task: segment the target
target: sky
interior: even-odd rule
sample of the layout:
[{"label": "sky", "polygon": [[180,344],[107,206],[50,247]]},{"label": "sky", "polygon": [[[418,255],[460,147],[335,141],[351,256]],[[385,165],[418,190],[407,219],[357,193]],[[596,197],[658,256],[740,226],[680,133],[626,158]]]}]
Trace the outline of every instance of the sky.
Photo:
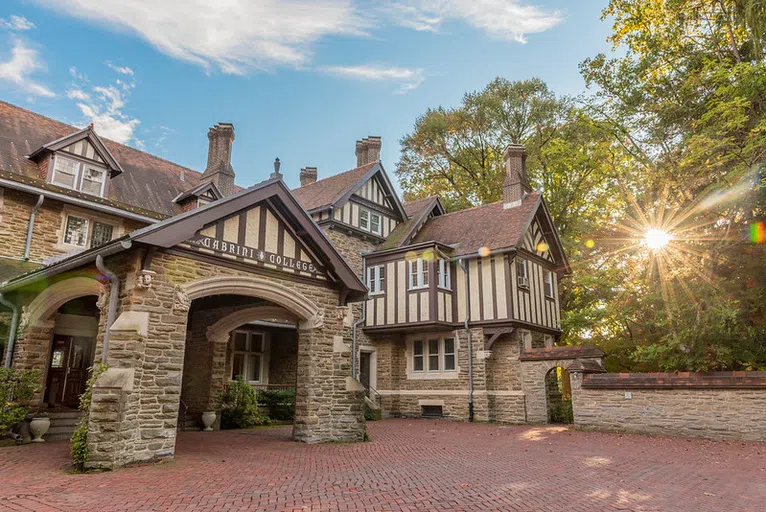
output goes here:
[{"label": "sky", "polygon": [[92,121],[98,134],[200,171],[206,166],[208,128],[221,121],[235,124],[235,139],[232,160],[239,185],[249,186],[267,178],[279,156],[287,185],[297,186],[300,167],[317,166],[321,178],[355,167],[354,141],[373,134],[383,137],[381,160],[392,178],[400,153],[399,140],[412,131],[416,119],[429,108],[458,106],[464,93],[480,89],[498,75],[514,81],[539,76],[558,94],[577,95],[586,89],[577,67],[584,59],[609,50],[610,23],[599,20],[607,0],[399,0],[388,2],[360,0],[159,0],[5,0],[0,7],[0,99],[82,128]]}]

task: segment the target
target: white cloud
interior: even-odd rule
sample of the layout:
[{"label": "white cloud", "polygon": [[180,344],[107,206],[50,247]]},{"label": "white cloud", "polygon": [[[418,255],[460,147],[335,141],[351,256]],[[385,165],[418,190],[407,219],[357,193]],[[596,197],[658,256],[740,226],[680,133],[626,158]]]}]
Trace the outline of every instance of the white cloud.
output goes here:
[{"label": "white cloud", "polygon": [[515,0],[404,0],[383,6],[380,11],[399,25],[418,30],[437,31],[442,23],[449,20],[463,21],[496,37],[525,43],[527,34],[541,32],[549,29],[561,22],[562,14],[558,11],[545,9]]},{"label": "white cloud", "polygon": [[8,20],[0,17],[0,27],[10,30],[21,31],[31,30],[36,27],[33,23],[23,16],[11,15]]},{"label": "white cloud", "polygon": [[50,89],[34,81],[30,77],[35,71],[45,69],[45,65],[36,50],[26,45],[24,41],[17,39],[14,41],[12,50],[8,60],[0,62],[0,80],[10,84],[17,88],[26,92],[33,96],[52,97],[56,94]]},{"label": "white cloud", "polygon": [[[134,86],[133,82],[128,82],[118,79],[112,84],[91,86],[85,76],[72,67],[69,72],[75,80],[75,85],[67,91],[67,97],[76,101],[77,106],[83,115],[85,124],[93,122],[96,132],[100,135],[120,143],[133,145],[140,148],[144,146],[143,142],[135,137],[135,132],[141,121],[123,112],[129,92]],[[90,92],[84,90],[88,85]],[[114,69],[108,62],[107,64],[110,68]],[[125,74],[116,69],[117,73]]]},{"label": "white cloud", "polygon": [[325,36],[333,35],[362,34],[365,25],[349,0],[227,0],[224,5],[216,5],[207,0],[71,0],[65,3],[58,0],[36,0],[40,3],[56,9],[62,13],[133,31],[170,56],[200,65],[207,69],[216,66],[225,73],[243,74],[254,68],[268,68],[278,65],[300,67],[309,62],[312,45]]},{"label": "white cloud", "polygon": [[110,61],[106,61],[106,65],[111,69],[121,74],[126,75],[133,76],[135,71],[131,68],[126,66],[121,66],[115,65]]},{"label": "white cloud", "polygon": [[392,82],[399,84],[398,92],[403,94],[416,88],[424,81],[424,74],[422,69],[414,69],[398,67],[391,67],[374,64],[363,64],[365,65],[347,66],[324,66],[317,68],[322,72],[343,78],[365,81]]}]

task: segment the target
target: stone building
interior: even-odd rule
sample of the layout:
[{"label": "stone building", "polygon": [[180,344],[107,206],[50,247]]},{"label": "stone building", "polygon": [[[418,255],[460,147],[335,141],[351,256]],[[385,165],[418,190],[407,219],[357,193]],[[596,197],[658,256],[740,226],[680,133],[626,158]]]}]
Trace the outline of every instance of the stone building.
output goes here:
[{"label": "stone building", "polygon": [[447,214],[436,196],[403,205],[379,159],[381,139],[373,136],[355,142],[356,167],[320,180],[315,166],[300,169],[300,187],[291,191],[285,186],[278,158],[269,179],[248,188],[237,187],[231,161],[235,127],[223,122],[209,129],[207,167],[201,173],[99,137],[95,126],[79,129],[0,101],[0,300],[6,345],[5,365],[41,371],[40,391],[30,405],[54,413],[76,407],[92,365],[100,360],[109,366],[94,387],[89,427],[90,465],[104,468],[173,454],[177,429],[198,426],[201,412],[219,409],[221,392],[232,377],[241,376],[254,386],[295,388],[294,439],[308,442],[361,440],[364,435],[363,403],[388,415],[426,415],[515,422],[545,421],[546,376],[524,371],[524,355],[551,350],[560,331],[558,281],[569,269],[544,199],[528,185],[523,147],[510,146],[505,154],[507,174],[502,202]]}]

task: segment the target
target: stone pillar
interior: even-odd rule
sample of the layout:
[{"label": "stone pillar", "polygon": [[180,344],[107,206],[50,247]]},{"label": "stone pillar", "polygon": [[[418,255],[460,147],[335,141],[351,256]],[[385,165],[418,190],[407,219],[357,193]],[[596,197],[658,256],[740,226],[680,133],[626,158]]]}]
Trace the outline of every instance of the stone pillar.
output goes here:
[{"label": "stone pillar", "polygon": [[553,361],[553,366],[549,365],[547,361],[523,361],[521,365],[522,369],[522,387],[525,395],[527,418],[527,422],[532,423],[547,423],[548,419],[546,391],[546,377],[547,371],[556,364]]},{"label": "stone pillar", "polygon": [[[491,352],[485,351],[484,346],[485,341],[483,328],[472,328],[471,332],[473,368],[473,388],[474,420],[484,422],[489,421],[489,406],[487,392],[487,370],[488,360],[491,356]],[[468,347],[466,330],[458,331],[458,336],[460,347]]]},{"label": "stone pillar", "polygon": [[363,415],[364,387],[351,376],[351,349],[343,340],[343,324],[334,311],[322,311],[313,319],[299,323],[297,374],[293,436],[296,440],[309,443],[336,441],[363,441],[365,426]]},{"label": "stone pillar", "polygon": [[30,413],[39,411],[43,403],[43,394],[45,386],[55,323],[53,320],[38,321],[35,326],[20,326],[13,353],[12,362],[13,368],[21,370],[37,370],[39,374],[36,390],[28,405]]}]

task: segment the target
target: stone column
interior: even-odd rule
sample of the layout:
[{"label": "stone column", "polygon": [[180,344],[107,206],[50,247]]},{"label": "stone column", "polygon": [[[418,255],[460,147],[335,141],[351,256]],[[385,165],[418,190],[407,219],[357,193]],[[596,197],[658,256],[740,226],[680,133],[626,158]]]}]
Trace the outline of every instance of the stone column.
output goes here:
[{"label": "stone column", "polygon": [[321,311],[315,318],[299,323],[297,374],[293,436],[296,440],[309,443],[337,441],[360,441],[364,439],[365,426],[363,412],[364,387],[351,376],[351,349],[344,341],[342,319],[329,309]]},{"label": "stone column", "polygon": [[23,370],[37,370],[39,374],[36,390],[28,405],[30,413],[40,411],[43,401],[43,394],[46,382],[48,366],[55,323],[54,320],[37,321],[36,325],[30,326],[25,325],[22,316],[22,325],[20,326],[13,352],[12,363],[13,368]]},{"label": "stone column", "polygon": [[548,419],[546,391],[546,374],[548,369],[552,367],[547,361],[524,361],[521,363],[522,373],[522,387],[525,395],[527,418],[527,423],[547,423]]}]

